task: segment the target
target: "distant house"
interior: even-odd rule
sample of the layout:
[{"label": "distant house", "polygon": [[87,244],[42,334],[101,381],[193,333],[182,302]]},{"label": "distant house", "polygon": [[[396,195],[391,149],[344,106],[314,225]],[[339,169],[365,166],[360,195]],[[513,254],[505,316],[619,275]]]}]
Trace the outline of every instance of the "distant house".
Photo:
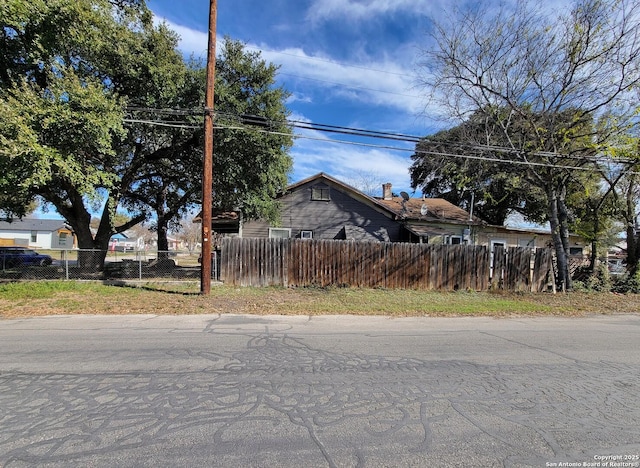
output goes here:
[{"label": "distant house", "polygon": [[112,251],[121,252],[143,250],[144,248],[144,239],[132,236],[127,235],[127,233],[119,233],[114,235],[110,238],[109,245],[109,250]]},{"label": "distant house", "polygon": [[71,249],[76,247],[76,239],[72,231],[64,220],[52,219],[23,218],[22,220],[16,218],[10,222],[4,221],[0,221],[0,245],[16,245],[40,249]]}]

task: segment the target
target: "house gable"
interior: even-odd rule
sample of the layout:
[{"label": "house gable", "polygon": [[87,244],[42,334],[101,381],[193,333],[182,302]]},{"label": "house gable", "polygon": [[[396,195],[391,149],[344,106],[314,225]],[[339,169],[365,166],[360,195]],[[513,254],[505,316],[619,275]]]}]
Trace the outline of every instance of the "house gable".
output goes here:
[{"label": "house gable", "polygon": [[242,237],[269,237],[269,227],[273,228],[290,229],[290,236],[298,238],[370,240],[375,241],[398,241],[400,234],[400,225],[393,219],[394,215],[374,199],[343,183],[323,173],[291,185],[279,198],[281,213],[279,226],[270,226],[263,221],[248,221],[243,226]]}]

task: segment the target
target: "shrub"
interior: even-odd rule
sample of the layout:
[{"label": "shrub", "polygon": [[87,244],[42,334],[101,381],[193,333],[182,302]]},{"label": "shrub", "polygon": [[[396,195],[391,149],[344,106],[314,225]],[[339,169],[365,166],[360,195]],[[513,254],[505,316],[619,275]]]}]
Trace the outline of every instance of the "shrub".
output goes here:
[{"label": "shrub", "polygon": [[612,292],[621,293],[640,293],[640,268],[634,275],[626,275],[622,277],[616,279],[611,289]]},{"label": "shrub", "polygon": [[574,274],[573,290],[581,291],[593,291],[598,292],[611,291],[612,287],[612,280],[607,267],[606,263],[601,262],[592,273],[588,266],[579,267]]}]

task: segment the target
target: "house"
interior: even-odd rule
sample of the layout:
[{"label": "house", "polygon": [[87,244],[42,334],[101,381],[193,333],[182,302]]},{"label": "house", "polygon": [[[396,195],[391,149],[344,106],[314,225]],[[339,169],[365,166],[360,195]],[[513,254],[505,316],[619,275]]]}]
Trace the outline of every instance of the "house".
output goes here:
[{"label": "house", "polygon": [[54,219],[23,218],[10,221],[0,221],[0,245],[15,245],[39,249],[71,249],[76,247],[76,239],[74,234],[64,220]]},{"label": "house", "polygon": [[[286,237],[309,239],[332,239],[393,242],[452,243],[471,242],[471,230],[483,225],[480,220],[472,217],[465,211],[442,199],[409,198],[404,192],[401,197],[393,196],[391,184],[384,184],[382,197],[372,197],[324,173],[320,173],[289,186],[279,198],[281,210],[280,223],[276,226],[261,220],[250,220],[238,223],[237,235],[241,237],[264,238]],[[228,227],[228,223],[222,224],[214,217],[212,228],[216,233],[220,227]]]},{"label": "house", "polygon": [[[411,197],[403,191],[400,196],[393,194],[391,183],[383,184],[380,197],[371,197],[323,172],[288,186],[279,199],[281,210],[280,223],[275,225],[262,220],[243,220],[241,211],[219,213],[212,215],[212,231],[220,236],[235,236],[247,238],[275,238],[330,239],[438,244],[463,244],[478,245],[511,247],[548,247],[552,245],[551,232],[543,229],[528,229],[489,225],[466,211],[441,198]],[[589,247],[580,236],[571,235],[571,255],[581,256]]]},{"label": "house", "polygon": [[[538,248],[553,247],[553,242],[551,234],[548,229],[536,228],[523,228],[487,225],[479,232],[477,240],[479,244],[490,246],[492,251],[494,246],[513,247],[523,247]],[[590,251],[590,246],[584,238],[575,234],[570,234],[569,239],[570,243],[569,248],[569,255],[573,257],[582,257]]]},{"label": "house", "polygon": [[135,237],[126,233],[118,233],[113,235],[112,235],[109,241],[109,251],[121,252],[143,250],[144,248],[144,239],[140,237]]}]

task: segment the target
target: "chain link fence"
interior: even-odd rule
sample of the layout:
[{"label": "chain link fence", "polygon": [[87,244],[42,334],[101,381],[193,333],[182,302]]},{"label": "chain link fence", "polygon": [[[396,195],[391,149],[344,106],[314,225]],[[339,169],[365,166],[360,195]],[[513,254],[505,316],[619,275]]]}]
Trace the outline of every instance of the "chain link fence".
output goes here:
[{"label": "chain link fence", "polygon": [[[8,255],[0,257],[0,279],[9,280],[120,280],[149,282],[158,280],[185,281],[199,280],[201,272],[200,261],[200,252],[179,251],[133,250],[107,251],[76,249],[72,250],[39,250],[38,254],[51,259],[35,262]],[[220,268],[220,253],[215,251],[212,254],[212,279],[218,280]]]}]

